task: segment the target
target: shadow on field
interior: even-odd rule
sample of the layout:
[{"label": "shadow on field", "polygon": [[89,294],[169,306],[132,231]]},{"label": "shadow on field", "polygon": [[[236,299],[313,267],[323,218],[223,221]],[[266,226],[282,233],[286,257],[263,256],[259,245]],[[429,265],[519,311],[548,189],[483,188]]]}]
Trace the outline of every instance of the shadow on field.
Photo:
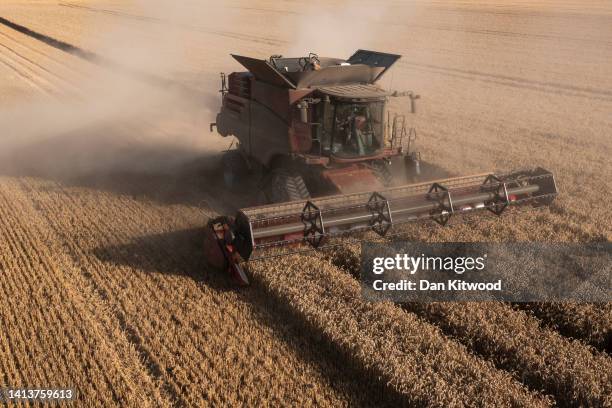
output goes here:
[{"label": "shadow on field", "polygon": [[[164,172],[128,170],[120,170],[78,174],[67,177],[63,176],[59,181],[69,186],[90,188],[127,196],[137,200],[148,200],[163,204],[178,204],[201,207],[204,205],[219,214],[233,214],[237,209],[261,204],[258,200],[259,192],[257,179],[253,178],[244,183],[244,189],[239,193],[228,191],[224,184],[221,166],[221,153],[190,160]],[[421,165],[421,175],[418,181],[426,181],[450,177],[450,173],[438,165],[423,161]],[[396,184],[413,183],[398,175]]]},{"label": "shadow on field", "polygon": [[[100,261],[151,273],[181,275],[215,291],[236,293],[238,301],[247,305],[256,319],[262,324],[274,331],[298,357],[319,371],[329,384],[346,398],[350,406],[403,406],[404,401],[399,394],[386,384],[379,380],[377,375],[361,365],[359,361],[348,351],[328,337],[318,328],[312,325],[285,301],[267,288],[265,284],[256,280],[248,288],[237,288],[225,273],[210,270],[206,264],[202,247],[204,232],[202,228],[194,228],[140,237],[130,244],[101,247],[95,249],[94,254]],[[217,304],[210,307],[219,307],[223,304]]]},{"label": "shadow on field", "polygon": [[[0,175],[15,177],[34,177],[58,183],[67,188],[84,188],[129,197],[135,200],[153,202],[163,205],[177,204],[197,207],[206,206],[218,213],[233,212],[238,208],[253,205],[257,195],[248,189],[240,194],[227,192],[223,183],[221,160],[224,150],[230,146],[231,140],[213,140],[208,148],[208,131],[179,128],[161,132],[145,124],[135,124],[115,125],[107,122],[89,124],[69,130],[63,128],[46,134],[43,125],[27,128],[22,117],[14,118],[8,115],[13,124],[7,133],[11,136],[0,140]],[[46,113],[47,106],[43,105],[42,111]],[[173,123],[170,117],[168,127]],[[258,183],[249,183],[255,187]]]},{"label": "shadow on field", "polygon": [[[143,146],[129,140],[138,135],[124,130],[123,133],[106,134],[103,129],[96,129],[94,133],[89,133],[85,136],[79,132],[71,132],[10,148],[5,157],[0,150],[0,174],[15,177],[35,177],[56,182],[68,187],[91,189],[129,197],[139,201],[150,201],[164,205],[176,204],[208,208],[219,214],[234,213],[237,209],[258,204],[258,182],[255,178],[247,180],[241,193],[229,192],[223,182],[221,163],[222,152],[198,152],[186,147],[155,145]],[[449,177],[450,173],[432,162],[422,161],[420,181],[424,181]],[[405,179],[402,169],[393,170],[397,185],[415,181]]]},{"label": "shadow on field", "polygon": [[221,167],[221,153],[206,152],[199,154],[187,149],[158,146],[145,148],[141,146],[121,146],[112,141],[105,144],[99,142],[83,141],[79,135],[66,135],[11,149],[10,154],[5,158],[0,151],[0,174],[13,177],[35,177],[59,183],[65,187],[84,188],[125,196],[140,201],[150,201],[164,205],[178,204],[197,207],[207,207],[218,213],[232,212],[241,207],[253,205],[255,194],[232,194],[224,189]]}]

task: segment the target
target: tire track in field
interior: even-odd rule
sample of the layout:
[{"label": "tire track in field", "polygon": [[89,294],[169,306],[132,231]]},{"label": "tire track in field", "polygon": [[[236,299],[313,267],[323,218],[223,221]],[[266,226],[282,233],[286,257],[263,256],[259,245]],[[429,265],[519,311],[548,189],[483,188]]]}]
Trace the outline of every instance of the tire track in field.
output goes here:
[{"label": "tire track in field", "polygon": [[239,10],[253,11],[260,12],[269,13],[273,13],[285,15],[303,15],[303,13],[298,12],[285,9],[281,10],[277,9],[266,8],[260,7],[255,7],[233,6],[227,6],[227,8]]},{"label": "tire track in field", "polygon": [[[54,65],[61,68],[63,70],[68,74],[68,78],[60,75],[56,72],[49,70],[49,68],[38,64],[42,69],[47,71],[62,81],[71,86],[72,86],[76,76],[80,77],[80,79],[85,79],[86,77],[84,73],[76,68],[66,60],[61,59],[49,52],[52,49],[46,49],[44,50],[40,47],[36,47],[28,42],[34,40],[24,35],[24,38],[21,39],[16,36],[7,34],[2,28],[0,31],[0,45],[7,46],[7,41],[15,44],[14,46],[20,47],[24,51],[37,56],[43,57],[46,61],[50,61]],[[30,61],[34,62],[30,57]]]},{"label": "tire track in field", "polygon": [[588,13],[574,12],[573,9],[559,9],[559,11],[546,11],[529,9],[529,6],[523,6],[523,9],[518,9],[512,10],[502,5],[498,5],[497,7],[489,8],[482,7],[480,8],[456,7],[446,6],[438,9],[447,13],[458,14],[464,14],[468,13],[475,14],[487,14],[503,16],[514,16],[518,17],[533,16],[548,18],[556,18],[560,17],[577,18],[575,17],[591,20],[595,18],[608,22],[610,16],[605,14],[597,15]]},{"label": "tire track in field", "polygon": [[[31,84],[45,94],[57,98],[62,94],[66,94],[75,97],[82,97],[80,90],[73,84],[72,80],[68,79],[46,66],[25,54],[28,53],[36,52],[33,48],[24,44],[17,39],[0,31],[0,61],[11,68]],[[39,51],[37,53],[45,57],[47,61],[54,60],[47,55]]]},{"label": "tire track in field", "polygon": [[0,24],[10,28],[50,46],[95,64],[101,67],[114,70],[136,80],[141,81],[156,86],[166,88],[174,88],[196,98],[200,98],[203,96],[198,92],[178,81],[161,77],[156,75],[136,70],[122,65],[110,59],[96,53],[81,48],[30,29],[0,16]]},{"label": "tire track in field", "polygon": [[24,70],[16,64],[5,57],[0,52],[0,63],[7,67],[14,72],[28,84],[43,94],[51,97],[54,93],[53,91],[48,89],[43,85],[37,82],[33,76],[25,70]]},{"label": "tire track in field", "polygon": [[597,43],[607,45],[612,45],[612,41],[607,41],[603,39],[595,38],[582,38],[551,34],[533,33],[501,30],[487,29],[477,29],[463,28],[459,26],[455,27],[448,25],[424,25],[409,23],[399,23],[385,22],[384,26],[397,26],[402,27],[453,32],[476,34],[481,34],[487,36],[498,36],[516,38],[520,38],[554,40],[558,40],[578,42],[588,44]]},{"label": "tire track in field", "polygon": [[[12,57],[8,57],[14,62],[21,61],[22,66],[26,66],[30,67],[29,69],[33,72],[36,70],[41,71],[48,74],[57,82],[61,82],[61,87],[70,86],[71,84],[66,80],[60,76],[56,73],[50,70],[44,66],[36,62],[24,55],[15,50],[16,49],[9,46],[4,43],[0,42],[0,50],[4,50]],[[44,76],[39,74],[35,76],[41,79],[49,85],[53,84],[53,80],[44,78]],[[57,83],[53,85],[53,89],[60,88]]]}]

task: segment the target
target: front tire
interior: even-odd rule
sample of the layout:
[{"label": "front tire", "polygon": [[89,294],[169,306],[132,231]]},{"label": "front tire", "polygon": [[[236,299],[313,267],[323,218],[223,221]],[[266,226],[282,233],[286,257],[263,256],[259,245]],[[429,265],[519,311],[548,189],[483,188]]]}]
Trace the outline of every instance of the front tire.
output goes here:
[{"label": "front tire", "polygon": [[275,203],[302,200],[306,200],[311,197],[302,177],[297,173],[282,169],[275,169],[270,175],[267,191],[267,197],[270,202]]}]

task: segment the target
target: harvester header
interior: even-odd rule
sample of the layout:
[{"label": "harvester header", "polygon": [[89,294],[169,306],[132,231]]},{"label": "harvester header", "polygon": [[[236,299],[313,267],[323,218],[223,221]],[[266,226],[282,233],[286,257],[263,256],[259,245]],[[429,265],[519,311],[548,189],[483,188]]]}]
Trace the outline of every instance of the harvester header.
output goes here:
[{"label": "harvester header", "polygon": [[240,262],[304,250],[304,248],[319,248],[332,243],[334,237],[373,231],[383,237],[393,228],[402,224],[430,219],[443,226],[453,217],[485,210],[499,216],[509,207],[525,205],[536,207],[550,204],[558,192],[553,174],[541,168],[532,170],[503,175],[488,173],[415,184],[378,191],[351,194],[247,208],[238,211],[234,217],[219,217],[209,221],[206,240],[207,258],[210,264],[218,268],[229,270],[238,282],[246,284],[248,279],[240,266]]}]

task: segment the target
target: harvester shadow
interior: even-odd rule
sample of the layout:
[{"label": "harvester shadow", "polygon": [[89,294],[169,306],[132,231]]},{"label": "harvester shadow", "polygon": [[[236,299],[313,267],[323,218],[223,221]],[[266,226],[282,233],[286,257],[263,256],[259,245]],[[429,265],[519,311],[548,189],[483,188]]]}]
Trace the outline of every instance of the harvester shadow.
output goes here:
[{"label": "harvester shadow", "polygon": [[234,209],[245,205],[249,202],[247,194],[235,195],[225,191],[222,179],[222,174],[219,164],[219,156],[209,156],[205,158],[196,159],[176,167],[169,171],[161,172],[122,170],[93,174],[86,174],[62,180],[62,183],[77,187],[82,187],[109,192],[116,195],[126,196],[137,201],[148,201],[163,205],[172,205],[176,204],[212,210],[217,213],[225,213],[229,208]]},{"label": "harvester shadow", "polygon": [[[210,145],[200,139],[200,130],[195,124],[184,127],[175,124],[203,121],[201,117],[193,118],[194,112],[184,111],[176,107],[166,112],[158,112],[159,107],[150,110],[159,116],[140,118],[145,114],[138,112],[131,117],[115,121],[113,116],[100,119],[76,108],[74,112],[70,108],[42,103],[23,106],[23,113],[6,113],[8,123],[7,138],[0,143],[0,174],[12,177],[33,177],[57,183],[63,187],[91,189],[164,205],[207,206],[224,213],[229,203],[244,206],[249,204],[243,194],[237,197],[224,192],[221,165],[221,157],[225,148],[229,147],[230,141],[211,140]],[[31,110],[32,116],[41,115],[42,124],[28,125],[23,117]]]},{"label": "harvester shadow", "polygon": [[99,247],[92,252],[102,262],[130,268],[136,271],[157,274],[180,275],[214,291],[236,293],[238,301],[244,303],[260,324],[271,329],[290,349],[295,351],[294,355],[319,372],[328,384],[347,399],[349,406],[404,406],[405,401],[399,393],[380,380],[380,376],[362,365],[348,350],[332,340],[319,328],[310,323],[300,312],[293,309],[287,302],[256,279],[249,288],[238,288],[225,274],[212,270],[207,266],[201,246],[203,241],[204,233],[203,227],[188,229],[139,237],[129,244]]},{"label": "harvester shadow", "polygon": [[[260,204],[261,177],[251,176],[241,184],[240,193],[231,192],[224,186],[221,165],[222,150],[208,151],[195,150],[188,145],[162,143],[159,136],[151,135],[152,140],[148,141],[150,130],[129,123],[121,127],[105,122],[100,124],[92,123],[76,130],[53,133],[45,137],[36,137],[12,147],[5,152],[0,152],[0,174],[17,177],[29,176],[57,182],[66,187],[83,188],[109,192],[116,195],[127,196],[138,201],[148,201],[166,205],[178,204],[209,209],[218,214],[233,213],[236,209]],[[445,170],[434,164],[422,161],[420,181],[442,178],[449,175]],[[175,131],[168,133],[167,140],[189,140],[190,132]],[[401,168],[394,165],[392,170],[399,184],[416,181],[406,179]]]},{"label": "harvester shadow", "polygon": [[[240,192],[228,191],[224,184],[220,160],[221,154],[211,155],[204,157],[188,160],[162,171],[140,170],[119,167],[91,170],[63,172],[54,162],[43,165],[38,161],[27,160],[36,166],[1,173],[6,175],[38,177],[58,182],[67,187],[84,188],[108,192],[116,195],[125,196],[137,201],[152,202],[164,205],[182,205],[200,208],[208,213],[225,214],[233,214],[237,209],[261,204],[260,180],[253,177],[243,184]],[[432,163],[421,162],[421,175],[418,180],[408,180],[398,177],[396,184],[427,181],[452,176],[446,170]],[[125,153],[135,157],[146,157],[147,162],[163,161],[168,157],[178,155],[182,152],[175,152],[151,150],[146,152],[134,153]],[[52,172],[47,169],[52,167],[56,170]]]},{"label": "harvester shadow", "polygon": [[126,196],[137,201],[146,201],[166,205],[178,204],[195,207],[204,207],[218,213],[222,213],[252,204],[254,194],[248,188],[241,194],[234,194],[224,190],[221,166],[221,153],[206,153],[199,157],[189,150],[165,147],[134,148],[126,147],[121,148],[95,145],[80,146],[77,135],[65,135],[48,141],[41,141],[13,150],[8,158],[0,157],[0,174],[13,177],[33,177],[56,182],[67,188],[83,188],[107,192],[121,196]]}]

